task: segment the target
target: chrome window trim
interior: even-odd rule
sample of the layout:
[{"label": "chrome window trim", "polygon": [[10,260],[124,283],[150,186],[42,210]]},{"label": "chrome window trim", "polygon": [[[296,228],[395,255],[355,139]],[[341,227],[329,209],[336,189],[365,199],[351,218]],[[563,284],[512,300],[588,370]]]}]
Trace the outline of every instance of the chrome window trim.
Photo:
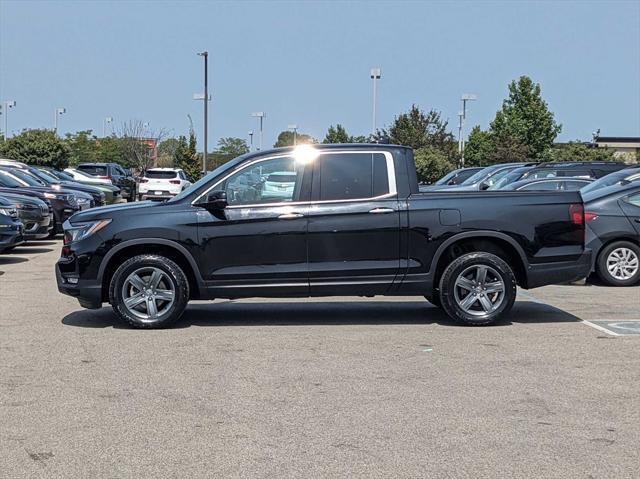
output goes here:
[{"label": "chrome window trim", "polygon": [[[336,154],[352,153],[363,154],[384,154],[386,162],[389,191],[388,193],[374,197],[337,200],[304,201],[300,202],[282,202],[249,204],[239,205],[230,205],[226,207],[232,209],[236,209],[256,207],[267,207],[295,205],[320,204],[335,203],[354,202],[373,201],[382,199],[391,198],[397,195],[397,189],[394,164],[392,155],[390,151],[372,150],[353,151],[351,150],[334,150],[324,151],[320,150],[317,159],[321,158],[323,155]],[[235,169],[224,176],[192,201],[190,205],[195,205],[202,197],[207,195],[210,191],[233,175],[257,163],[274,159],[283,158],[294,157],[293,152],[287,152],[256,159],[247,163],[239,169]]]}]

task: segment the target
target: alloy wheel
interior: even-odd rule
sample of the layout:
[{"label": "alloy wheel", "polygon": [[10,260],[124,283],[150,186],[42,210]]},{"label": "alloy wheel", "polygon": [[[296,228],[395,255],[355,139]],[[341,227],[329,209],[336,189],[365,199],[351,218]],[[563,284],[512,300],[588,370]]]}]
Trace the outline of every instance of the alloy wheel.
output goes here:
[{"label": "alloy wheel", "polygon": [[609,274],[614,278],[618,280],[627,280],[634,277],[640,267],[640,261],[637,254],[631,249],[624,247],[613,249],[607,258],[606,265]]},{"label": "alloy wheel", "polygon": [[471,266],[463,270],[458,276],[455,282],[454,295],[458,306],[467,313],[476,316],[483,316],[491,313],[500,307],[505,297],[505,285],[503,280],[499,273],[493,268],[487,265],[480,264]]},{"label": "alloy wheel", "polygon": [[125,280],[122,287],[122,292],[123,304],[128,311],[143,322],[153,322],[169,311],[174,303],[176,294],[174,285],[168,274],[156,267],[142,267],[132,272]]}]

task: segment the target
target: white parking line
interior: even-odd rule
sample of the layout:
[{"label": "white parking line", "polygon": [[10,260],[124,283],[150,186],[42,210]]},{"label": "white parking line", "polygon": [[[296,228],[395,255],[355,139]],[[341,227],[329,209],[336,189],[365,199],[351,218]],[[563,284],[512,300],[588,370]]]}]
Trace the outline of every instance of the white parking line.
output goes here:
[{"label": "white parking line", "polygon": [[606,333],[613,336],[621,336],[621,335],[612,331],[608,330],[608,329],[596,324],[586,320],[582,320],[581,322],[598,330]]}]

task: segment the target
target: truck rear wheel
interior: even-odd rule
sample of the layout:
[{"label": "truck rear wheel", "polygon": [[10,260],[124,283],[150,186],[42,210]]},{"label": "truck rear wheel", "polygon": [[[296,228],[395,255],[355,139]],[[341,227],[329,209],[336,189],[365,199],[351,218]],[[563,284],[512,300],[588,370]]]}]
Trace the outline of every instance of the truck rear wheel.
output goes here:
[{"label": "truck rear wheel", "polygon": [[440,283],[440,297],[444,311],[453,319],[466,325],[479,326],[493,324],[503,317],[511,310],[516,298],[516,280],[512,270],[506,262],[496,255],[484,252],[474,252],[463,255],[449,264],[444,271]]},{"label": "truck rear wheel", "polygon": [[164,328],[179,319],[187,305],[189,297],[189,284],[186,275],[178,265],[168,258],[158,255],[139,255],[126,260],[115,272],[110,283],[109,294],[110,302],[115,313],[122,319],[135,328],[148,329]]}]

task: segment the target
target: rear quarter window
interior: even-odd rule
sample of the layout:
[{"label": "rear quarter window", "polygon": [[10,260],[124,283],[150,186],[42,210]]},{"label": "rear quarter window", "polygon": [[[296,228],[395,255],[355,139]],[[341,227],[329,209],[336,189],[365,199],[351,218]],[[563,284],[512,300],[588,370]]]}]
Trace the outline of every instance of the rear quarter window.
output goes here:
[{"label": "rear quarter window", "polygon": [[77,168],[78,170],[91,175],[98,176],[108,176],[108,170],[107,166],[89,165],[79,165]]}]

